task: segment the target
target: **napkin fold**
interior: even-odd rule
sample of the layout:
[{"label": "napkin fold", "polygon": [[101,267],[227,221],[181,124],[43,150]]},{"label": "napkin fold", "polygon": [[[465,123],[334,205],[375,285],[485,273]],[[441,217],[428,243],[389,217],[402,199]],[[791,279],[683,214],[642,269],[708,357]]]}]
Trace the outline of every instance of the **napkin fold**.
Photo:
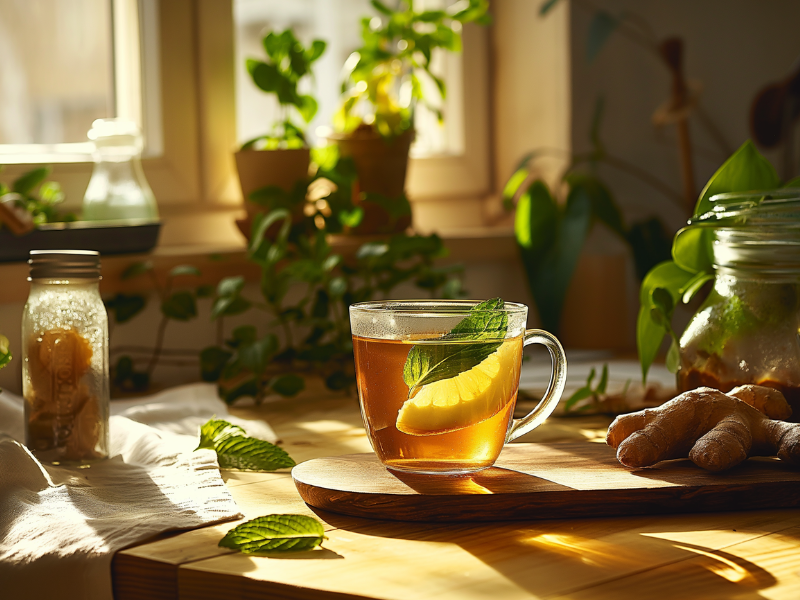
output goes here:
[{"label": "napkin fold", "polygon": [[242,517],[220,475],[216,455],[212,450],[197,450],[199,425],[215,415],[240,425],[252,436],[275,441],[274,432],[263,422],[241,420],[229,416],[213,385],[197,384],[173,389],[149,398],[113,402],[110,423],[110,458],[83,468],[43,465],[23,446],[23,400],[6,392],[0,394],[0,579],[3,597],[108,600],[113,599],[110,566],[115,551],[167,530],[189,529]]}]

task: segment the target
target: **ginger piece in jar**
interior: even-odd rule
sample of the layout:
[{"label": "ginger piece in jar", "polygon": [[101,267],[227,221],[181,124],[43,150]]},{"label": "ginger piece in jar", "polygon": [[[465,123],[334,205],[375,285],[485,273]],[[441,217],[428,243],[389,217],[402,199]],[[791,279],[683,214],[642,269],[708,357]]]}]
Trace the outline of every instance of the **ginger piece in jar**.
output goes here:
[{"label": "ginger piece in jar", "polygon": [[37,451],[55,450],[58,458],[64,460],[81,460],[98,457],[95,449],[101,434],[100,418],[97,400],[81,380],[90,369],[93,352],[90,343],[74,329],[52,329],[32,337],[30,341],[28,367],[31,391],[27,399],[30,404],[28,420],[29,444]]}]

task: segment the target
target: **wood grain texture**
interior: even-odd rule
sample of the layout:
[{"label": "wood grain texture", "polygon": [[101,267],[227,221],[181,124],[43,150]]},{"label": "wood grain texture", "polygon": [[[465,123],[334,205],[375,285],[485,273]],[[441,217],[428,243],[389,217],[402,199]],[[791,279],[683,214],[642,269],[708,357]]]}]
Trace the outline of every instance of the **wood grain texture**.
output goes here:
[{"label": "wood grain texture", "polygon": [[[538,598],[598,599],[757,598],[796,600],[800,595],[800,509],[590,518],[473,523],[445,523],[385,521],[338,514],[305,506],[288,472],[262,474],[222,472],[241,510],[250,517],[279,511],[313,513],[324,523],[327,537],[322,550],[279,556],[250,556],[216,547],[231,523],[178,534],[119,552],[127,569],[114,570],[115,587],[121,599],[173,597],[190,600],[232,600],[247,598],[430,600],[526,600]],[[369,450],[356,402],[347,398],[324,398],[321,394],[312,401],[295,398],[251,408],[233,408],[238,416],[265,419],[273,426],[292,456],[299,461]],[[573,480],[558,475],[561,460],[579,461],[581,452],[567,452],[569,444],[547,446],[549,458],[537,475],[542,483],[574,489],[583,483],[591,489],[604,482],[601,472],[593,479]],[[526,437],[526,441],[576,440],[586,437],[583,432],[598,426],[585,418],[552,419]],[[680,485],[661,468],[633,475],[662,488]],[[735,471],[721,478],[748,475]],[[492,484],[500,491],[501,477]],[[160,584],[164,593],[154,594]]]},{"label": "wood grain texture", "polygon": [[[328,532],[322,550],[275,556],[226,555],[184,565],[179,570],[179,592],[181,599],[204,600],[219,598],[377,598],[385,600],[484,600],[492,599],[518,600],[577,594],[591,599],[594,587],[615,586],[607,598],[651,598],[637,592],[641,574],[666,568],[713,555],[724,559],[731,546],[749,544],[764,554],[776,547],[771,531],[786,531],[800,524],[800,511],[763,511],[716,514],[473,524],[408,523],[371,520],[320,513],[320,518],[337,528]],[[697,585],[711,589],[712,594],[674,593],[681,585],[680,569],[666,576],[673,598],[730,598],[737,593],[713,596],[713,583],[730,593],[725,571],[707,573]],[[772,579],[761,577],[742,586],[742,592],[768,588]],[[790,573],[791,563],[800,567],[800,555],[782,557],[782,572]],[[763,561],[760,557],[745,567],[754,574]],[[725,568],[725,563],[712,558],[711,566]],[[650,588],[657,588],[658,576]]]},{"label": "wood grain texture", "polygon": [[483,521],[552,519],[568,517],[596,517],[792,507],[800,506],[800,473],[775,459],[752,459],[733,470],[722,474],[707,473],[687,460],[663,462],[651,469],[629,469],[618,464],[612,448],[599,444],[513,444],[506,447],[494,467],[468,476],[436,476],[401,473],[385,469],[373,454],[359,454],[311,460],[295,467],[292,475],[301,497],[311,506],[337,513],[368,518],[407,521]]}]

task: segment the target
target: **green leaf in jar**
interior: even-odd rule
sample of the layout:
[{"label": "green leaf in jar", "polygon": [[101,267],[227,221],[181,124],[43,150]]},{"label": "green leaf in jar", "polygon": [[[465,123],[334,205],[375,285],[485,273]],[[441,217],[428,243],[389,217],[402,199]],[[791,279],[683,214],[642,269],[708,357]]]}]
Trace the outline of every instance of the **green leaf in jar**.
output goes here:
[{"label": "green leaf in jar", "polygon": [[[734,295],[724,301],[716,317],[712,319],[714,330],[705,337],[706,342],[698,348],[711,354],[721,355],[726,345],[733,339],[745,335],[759,326],[759,321],[747,305],[740,297]],[[713,303],[713,295],[708,301]]]},{"label": "green leaf in jar", "polygon": [[278,552],[310,550],[320,545],[325,538],[323,525],[316,519],[304,515],[282,514],[276,514],[256,518],[232,528],[222,539],[218,546],[238,550],[244,553],[251,554],[270,552]]}]

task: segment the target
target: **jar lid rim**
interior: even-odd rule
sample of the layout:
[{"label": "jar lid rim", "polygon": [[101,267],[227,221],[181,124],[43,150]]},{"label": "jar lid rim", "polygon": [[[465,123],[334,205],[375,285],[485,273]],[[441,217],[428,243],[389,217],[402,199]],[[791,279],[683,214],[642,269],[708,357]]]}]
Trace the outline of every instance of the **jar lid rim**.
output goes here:
[{"label": "jar lid rim", "polygon": [[89,250],[31,250],[29,262],[30,268],[30,280],[63,278],[68,279],[100,279],[100,252]]}]

